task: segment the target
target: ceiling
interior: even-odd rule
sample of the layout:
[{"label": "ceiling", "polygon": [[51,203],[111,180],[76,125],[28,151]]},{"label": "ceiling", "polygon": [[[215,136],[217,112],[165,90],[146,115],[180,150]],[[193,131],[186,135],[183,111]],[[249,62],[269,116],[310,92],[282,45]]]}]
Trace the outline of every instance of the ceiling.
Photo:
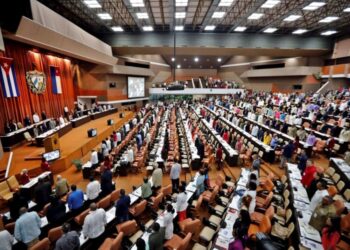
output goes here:
[{"label": "ceiling", "polygon": [[[350,12],[343,11],[350,7],[349,0],[95,0],[100,7],[96,8],[90,8],[81,0],[39,0],[39,1],[87,31],[99,37],[109,33],[116,33],[110,28],[116,26],[120,27],[126,32],[143,32],[143,26],[151,26],[155,32],[166,32],[173,31],[175,26],[183,26],[183,32],[205,32],[226,33],[235,32],[236,27],[246,27],[245,33],[263,33],[268,28],[276,28],[275,34],[289,34],[298,29],[303,29],[307,30],[304,36],[317,35],[328,30],[337,30],[336,36],[347,34],[350,30]],[[96,14],[107,13],[111,16],[111,20],[101,20]],[[326,3],[316,9],[309,5],[316,1]],[[255,20],[247,18],[254,13],[262,14],[261,18]],[[338,17],[333,22],[319,22],[326,17]],[[283,20],[293,14],[298,19],[288,22]],[[182,18],[174,18],[174,12],[183,13],[177,15],[186,15]],[[146,14],[148,18],[141,19],[137,17],[138,13]],[[132,7],[132,1],[140,3],[143,7]],[[207,26],[215,26],[214,30],[206,31]],[[186,2],[180,8],[175,2]],[[225,1],[228,6],[221,6]],[[213,18],[214,13],[220,18]],[[268,8],[263,8],[267,3]]]},{"label": "ceiling", "polygon": [[225,64],[231,57],[227,56],[219,56],[203,55],[199,56],[179,55],[176,56],[176,60],[174,62],[173,59],[174,57],[168,55],[164,55],[163,57],[167,64],[172,65],[176,65],[176,67],[180,68],[195,69],[193,68],[206,69],[215,69],[220,67],[220,66]]}]

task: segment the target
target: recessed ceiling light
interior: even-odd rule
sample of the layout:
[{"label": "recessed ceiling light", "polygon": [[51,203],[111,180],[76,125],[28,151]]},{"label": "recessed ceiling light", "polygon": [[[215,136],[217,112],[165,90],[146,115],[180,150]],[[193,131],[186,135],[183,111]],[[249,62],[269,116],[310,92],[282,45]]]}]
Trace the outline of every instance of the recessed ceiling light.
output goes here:
[{"label": "recessed ceiling light", "polygon": [[199,60],[198,56],[197,58],[196,56],[194,59],[195,62],[198,62]]},{"label": "recessed ceiling light", "polygon": [[244,32],[247,28],[243,26],[239,26],[235,28],[234,31],[239,32]]},{"label": "recessed ceiling light", "polygon": [[186,7],[188,4],[188,0],[176,0],[175,5],[178,7]]},{"label": "recessed ceiling light", "polygon": [[346,12],[350,12],[350,7],[347,8],[342,11]]},{"label": "recessed ceiling light", "polygon": [[227,12],[214,12],[212,16],[212,18],[223,18],[226,13]]},{"label": "recessed ceiling light", "polygon": [[314,2],[313,2],[303,8],[303,10],[312,10],[310,11],[316,10],[321,7],[325,5],[326,3],[324,2],[316,1]]},{"label": "recessed ceiling light", "polygon": [[175,18],[180,19],[181,18],[185,18],[186,16],[186,12],[176,12],[175,14]]},{"label": "recessed ceiling light", "polygon": [[172,56],[171,61],[173,61],[174,63],[175,59],[174,56],[173,58]]},{"label": "recessed ceiling light", "polygon": [[225,7],[231,6],[231,5],[233,1],[234,0],[222,0],[220,1],[218,6],[227,6]]},{"label": "recessed ceiling light", "polygon": [[223,60],[220,58],[218,58],[217,61],[220,62]]},{"label": "recessed ceiling light", "polygon": [[248,19],[253,20],[257,20],[261,18],[264,14],[262,13],[255,13],[251,14],[248,18]]},{"label": "recessed ceiling light", "polygon": [[339,19],[339,17],[333,16],[329,16],[325,18],[324,18],[319,21],[321,23],[329,23]]},{"label": "recessed ceiling light", "polygon": [[329,36],[334,34],[338,32],[334,30],[327,30],[329,31],[322,32],[321,35],[325,36]]},{"label": "recessed ceiling light", "polygon": [[111,20],[112,18],[110,14],[108,13],[100,13],[96,14],[98,15],[100,19],[105,20]]},{"label": "recessed ceiling light", "polygon": [[272,8],[281,2],[279,1],[281,0],[268,0],[260,7],[263,8]]},{"label": "recessed ceiling light", "polygon": [[292,34],[302,34],[307,32],[309,30],[303,29],[298,29],[294,31],[293,30]]},{"label": "recessed ceiling light", "polygon": [[288,22],[292,22],[302,17],[299,15],[291,15],[289,16],[282,21]]},{"label": "recessed ceiling light", "polygon": [[120,26],[115,26],[111,27],[112,30],[116,32],[123,32],[124,31],[122,27]]},{"label": "recessed ceiling light", "polygon": [[181,68],[181,65],[179,64],[178,63],[177,68]]},{"label": "recessed ceiling light", "polygon": [[276,29],[278,28],[268,28],[263,31],[265,33],[273,33],[278,30]]},{"label": "recessed ceiling light", "polygon": [[153,27],[151,26],[143,26],[143,31],[153,31]]},{"label": "recessed ceiling light", "polygon": [[204,30],[209,31],[215,30],[216,26],[212,25],[208,25],[206,26],[205,26]]},{"label": "recessed ceiling light", "polygon": [[101,8],[101,5],[95,0],[85,0],[84,3],[85,4],[90,8]]},{"label": "recessed ceiling light", "polygon": [[130,0],[130,5],[131,3],[132,7],[144,7],[144,3],[143,0]]},{"label": "recessed ceiling light", "polygon": [[136,13],[136,15],[138,19],[148,19],[149,17],[148,18],[148,13],[144,12],[138,12],[140,13]]},{"label": "recessed ceiling light", "polygon": [[175,26],[175,31],[183,31],[184,30],[184,26]]}]

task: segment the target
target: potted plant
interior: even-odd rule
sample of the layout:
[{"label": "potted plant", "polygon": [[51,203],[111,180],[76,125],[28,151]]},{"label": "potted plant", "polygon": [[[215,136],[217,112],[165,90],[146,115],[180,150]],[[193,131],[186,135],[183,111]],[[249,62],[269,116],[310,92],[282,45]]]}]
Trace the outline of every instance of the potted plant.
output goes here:
[{"label": "potted plant", "polygon": [[78,172],[82,170],[82,164],[81,160],[77,159],[76,159],[72,161],[72,164],[74,164]]}]

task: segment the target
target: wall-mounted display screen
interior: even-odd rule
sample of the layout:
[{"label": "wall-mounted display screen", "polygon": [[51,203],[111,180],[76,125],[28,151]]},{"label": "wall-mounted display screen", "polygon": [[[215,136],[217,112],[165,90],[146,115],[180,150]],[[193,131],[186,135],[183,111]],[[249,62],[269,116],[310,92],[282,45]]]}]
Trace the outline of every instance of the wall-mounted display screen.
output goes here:
[{"label": "wall-mounted display screen", "polygon": [[128,98],[135,98],[144,97],[145,95],[145,78],[143,77],[130,77],[129,75],[128,80]]}]

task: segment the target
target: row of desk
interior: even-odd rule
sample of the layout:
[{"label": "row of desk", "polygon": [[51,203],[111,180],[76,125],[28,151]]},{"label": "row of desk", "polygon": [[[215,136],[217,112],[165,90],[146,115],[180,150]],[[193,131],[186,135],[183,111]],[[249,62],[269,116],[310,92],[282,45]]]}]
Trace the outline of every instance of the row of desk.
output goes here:
[{"label": "row of desk", "polygon": [[[220,117],[221,122],[222,121],[228,126],[232,128],[238,133],[242,136],[246,138],[256,147],[264,152],[262,159],[268,162],[273,163],[275,159],[275,153],[273,149],[268,145],[264,144],[263,142],[258,139],[231,122],[227,119],[223,117]],[[232,112],[220,106],[216,105],[216,107],[220,108],[230,113],[232,113]],[[206,109],[210,111],[211,110],[206,107]],[[246,119],[248,118],[242,117]],[[268,129],[270,128],[265,128]]]},{"label": "row of desk", "polygon": [[213,129],[211,125],[197,112],[195,108],[193,108],[193,111],[196,116],[197,120],[200,124],[199,126],[205,131],[208,135],[209,140],[208,143],[211,141],[215,142],[221,145],[222,148],[225,153],[226,157],[225,159],[227,163],[231,166],[236,166],[238,161],[238,153],[219,135],[215,129]]},{"label": "row of desk", "polygon": [[[111,109],[105,110],[100,112],[90,113],[84,115],[80,117],[72,119],[71,121],[63,125],[56,126],[55,128],[51,129],[40,135],[35,138],[38,146],[42,146],[44,141],[47,137],[57,133],[62,136],[70,131],[73,127],[75,128],[80,126],[92,120],[100,118],[117,112],[118,110],[116,107]],[[0,136],[1,142],[5,151],[10,151],[15,146],[24,141],[24,132],[28,132],[33,135],[33,131],[34,127],[39,126],[52,120],[51,118],[31,125],[7,134]]]},{"label": "row of desk", "polygon": [[[337,174],[338,173],[340,176],[342,181],[343,180],[345,183],[345,187],[350,188],[350,167],[343,159],[337,158],[330,158],[330,166],[334,168]],[[341,191],[340,189],[339,191]]]}]

